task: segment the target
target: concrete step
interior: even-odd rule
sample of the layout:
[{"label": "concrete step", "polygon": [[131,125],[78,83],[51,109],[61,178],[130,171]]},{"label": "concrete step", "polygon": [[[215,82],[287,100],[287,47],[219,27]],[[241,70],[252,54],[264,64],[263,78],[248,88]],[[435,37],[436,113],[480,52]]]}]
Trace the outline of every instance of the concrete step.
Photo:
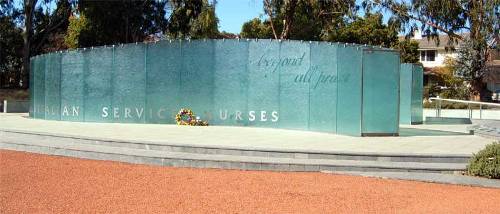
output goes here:
[{"label": "concrete step", "polygon": [[437,173],[453,173],[465,170],[466,164],[460,163],[431,163],[409,162],[395,162],[352,160],[306,159],[269,157],[245,156],[214,154],[203,154],[179,152],[174,152],[129,148],[66,142],[54,142],[26,140],[14,140],[3,138],[0,141],[0,149],[4,149],[73,157],[100,160],[107,160],[143,164],[180,167],[211,168],[231,169],[254,170],[289,171],[348,171],[385,172],[414,172]]},{"label": "concrete step", "polygon": [[472,123],[471,119],[467,118],[461,118],[443,117],[426,117],[424,124],[443,124],[447,125],[454,124],[472,124]]},{"label": "concrete step", "polygon": [[0,136],[4,139],[14,142],[21,140],[28,142],[35,141],[41,142],[62,143],[68,142],[72,143],[97,145],[120,148],[130,148],[156,151],[175,152],[202,154],[213,154],[256,157],[269,157],[284,158],[307,159],[338,160],[353,160],[372,161],[395,162],[409,162],[432,163],[467,163],[471,155],[457,154],[422,154],[382,153],[361,153],[349,152],[327,151],[279,149],[260,148],[217,146],[203,146],[197,145],[179,144],[164,142],[130,141],[107,139],[97,139],[79,136],[59,135],[55,135],[44,133],[25,132],[15,131],[0,130]]}]

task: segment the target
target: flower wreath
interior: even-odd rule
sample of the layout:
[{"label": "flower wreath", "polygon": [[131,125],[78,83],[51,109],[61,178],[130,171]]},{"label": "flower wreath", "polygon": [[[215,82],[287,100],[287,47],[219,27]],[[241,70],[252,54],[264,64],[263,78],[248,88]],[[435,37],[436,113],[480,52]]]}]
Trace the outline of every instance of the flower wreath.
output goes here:
[{"label": "flower wreath", "polygon": [[182,125],[201,126],[208,126],[208,123],[209,122],[200,120],[198,116],[197,118],[194,113],[193,113],[191,109],[188,109],[182,108],[176,116],[175,118],[178,125]]}]

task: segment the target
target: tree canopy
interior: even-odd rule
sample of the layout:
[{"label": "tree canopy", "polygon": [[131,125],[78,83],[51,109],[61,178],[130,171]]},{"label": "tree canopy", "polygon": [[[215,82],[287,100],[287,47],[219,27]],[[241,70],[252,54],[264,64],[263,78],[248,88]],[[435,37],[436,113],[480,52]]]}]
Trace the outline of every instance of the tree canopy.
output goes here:
[{"label": "tree canopy", "polygon": [[22,30],[20,27],[16,26],[15,20],[10,16],[5,16],[4,14],[0,14],[0,84],[6,87],[19,87],[18,82],[16,82],[17,73],[18,74],[22,67],[22,51],[23,47]]},{"label": "tree canopy", "polygon": [[367,13],[364,18],[360,17],[356,17],[353,22],[346,23],[344,27],[335,29],[327,35],[326,39],[330,41],[374,45],[378,45],[386,47],[391,47],[395,45],[398,41],[398,34],[397,29],[389,25],[385,25],[382,20],[382,14],[379,13],[375,14]]},{"label": "tree canopy", "polygon": [[[195,38],[216,38],[221,37],[218,30],[218,20],[215,13],[215,7],[216,1],[202,0],[169,0],[165,1],[149,0],[100,1],[86,0],[23,0],[21,7],[12,0],[0,0],[0,8],[2,45],[1,50],[2,69],[17,70],[14,81],[23,87],[28,87],[29,61],[30,57],[38,54],[70,48],[75,48],[133,42],[139,42],[158,39],[165,37],[182,38],[190,37]],[[21,50],[19,46],[19,38],[23,38]],[[22,56],[20,60],[19,49]],[[21,67],[17,66],[21,61]],[[226,33],[224,36],[231,36]]]},{"label": "tree canopy", "polygon": [[[338,42],[364,44],[394,48],[400,50],[401,56],[401,61],[407,63],[415,63],[419,62],[418,42],[407,40],[399,41],[398,35],[399,27],[398,23],[389,22],[388,24],[384,24],[382,19],[383,17],[381,13],[366,13],[364,17],[355,16],[351,18],[348,11],[342,16],[331,16],[331,20],[327,21],[319,19],[315,20],[313,15],[307,11],[320,10],[315,8],[321,8],[326,6],[317,5],[321,2],[311,1],[299,1],[296,6],[296,10],[304,10],[295,15],[293,24],[288,35],[289,39],[304,40],[320,40]],[[241,37],[246,38],[276,38],[273,33],[270,19],[262,20],[257,17],[243,24],[241,33]],[[278,22],[273,27],[279,30],[284,26]],[[317,12],[316,18],[320,14],[325,12]],[[283,16],[276,14],[276,17]],[[357,9],[353,6],[352,10]]]},{"label": "tree canopy", "polygon": [[242,25],[242,29],[240,35],[243,38],[257,38],[261,39],[268,38],[273,38],[272,31],[269,24],[265,23],[266,21],[262,22],[260,18],[255,18],[251,20],[246,22]]},{"label": "tree canopy", "polygon": [[138,42],[142,42],[147,36],[163,32],[167,25],[165,18],[165,10],[166,2],[162,1],[149,0],[139,1],[95,1],[79,0],[77,14],[74,14],[71,18],[72,23],[67,35],[67,42],[73,45],[77,44],[77,47],[83,47],[96,46],[110,44]]},{"label": "tree canopy", "polygon": [[190,37],[194,39],[206,38],[210,38],[214,39],[220,37],[220,34],[218,28],[218,19],[215,12],[215,3],[210,4],[207,0],[203,0],[202,9],[197,17],[191,21],[191,28],[189,32]]},{"label": "tree canopy", "polygon": [[478,94],[484,86],[483,78],[488,70],[485,62],[488,57],[490,49],[497,48],[500,41],[499,33],[500,25],[500,0],[474,0],[470,1],[458,0],[366,0],[362,2],[365,9],[370,11],[374,9],[387,10],[393,13],[391,18],[395,23],[399,23],[401,30],[410,29],[406,32],[410,34],[416,29],[420,29],[429,38],[439,41],[438,33],[444,33],[448,35],[450,39],[448,45],[453,48],[457,43],[457,41],[465,41],[465,45],[463,50],[459,52],[459,58],[461,62],[456,67],[464,76],[464,78],[470,80],[473,86],[475,94]]},{"label": "tree canopy", "polygon": [[[477,0],[471,1],[455,0],[353,0],[325,1],[309,0],[262,0],[264,16],[260,18],[254,18],[243,24],[239,37],[248,38],[264,38],[327,41],[367,44],[400,49],[402,62],[418,62],[418,44],[414,41],[398,39],[398,34],[403,33],[410,35],[418,28],[429,38],[437,40],[440,33],[445,33],[451,38],[449,46],[453,47],[457,41],[466,41],[467,48],[458,53],[464,63],[458,63],[456,68],[464,77],[480,87],[481,79],[486,71],[485,62],[491,48],[498,48],[500,21],[500,0]],[[14,78],[16,82],[27,83],[30,56],[56,50],[113,44],[157,40],[163,38],[236,38],[237,35],[219,31],[216,9],[217,0],[133,0],[111,1],[77,0],[23,0],[21,7],[12,0],[0,0],[0,58],[2,71],[22,69]],[[388,23],[384,23],[382,14],[391,13]]]}]

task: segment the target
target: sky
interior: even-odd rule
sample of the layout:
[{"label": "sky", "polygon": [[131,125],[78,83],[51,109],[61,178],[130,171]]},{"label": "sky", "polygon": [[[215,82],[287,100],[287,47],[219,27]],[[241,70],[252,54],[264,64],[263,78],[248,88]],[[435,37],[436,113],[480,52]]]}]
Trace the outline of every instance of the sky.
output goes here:
[{"label": "sky", "polygon": [[[254,18],[259,17],[264,17],[263,4],[263,0],[217,0],[216,10],[216,14],[219,19],[219,31],[224,31],[237,34],[241,33],[241,28],[244,23]],[[387,23],[390,15],[387,11],[384,11],[384,23]],[[360,10],[358,15],[363,16],[364,14],[362,10]],[[358,5],[361,1],[357,0],[356,2]]]},{"label": "sky", "polygon": [[241,29],[243,23],[248,21],[254,18],[259,17],[264,15],[263,6],[262,0],[218,0],[216,7],[216,13],[219,19],[219,31],[223,31],[240,34]]},{"label": "sky", "polygon": [[[263,0],[217,0],[216,10],[216,14],[219,19],[219,31],[224,31],[237,34],[241,33],[241,28],[244,23],[252,19],[257,17],[261,18],[265,16],[263,9]],[[386,24],[390,14],[384,13],[384,21]],[[55,3],[50,4],[48,9],[55,9]],[[14,0],[18,5],[22,5],[22,0]],[[361,10],[359,15],[363,15]],[[358,4],[360,0],[357,0]]]}]

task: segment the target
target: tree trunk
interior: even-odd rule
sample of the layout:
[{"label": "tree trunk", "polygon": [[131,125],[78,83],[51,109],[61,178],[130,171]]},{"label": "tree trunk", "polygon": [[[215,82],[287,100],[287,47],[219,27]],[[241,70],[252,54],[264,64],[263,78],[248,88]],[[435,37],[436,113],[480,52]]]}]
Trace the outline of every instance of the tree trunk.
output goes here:
[{"label": "tree trunk", "polygon": [[283,29],[280,38],[283,39],[288,39],[290,34],[291,28],[293,24],[295,11],[297,3],[297,0],[291,0],[287,3],[289,4],[285,11],[285,19],[283,25]]},{"label": "tree trunk", "polygon": [[23,62],[22,71],[18,72],[17,79],[22,81],[22,88],[28,88],[29,86],[30,59],[31,53],[31,47],[32,29],[32,25],[34,10],[37,0],[26,0],[24,1],[25,23],[25,31],[23,35],[24,44],[23,53]]},{"label": "tree trunk", "polygon": [[471,80],[472,94],[471,99],[473,100],[480,101],[484,98],[485,90],[485,86],[487,85],[483,82],[482,78],[477,78],[472,81]]},{"label": "tree trunk", "polygon": [[265,11],[269,17],[270,23],[270,24],[274,38],[277,39],[278,39],[278,37],[276,31],[274,27],[273,18],[272,6],[270,1],[268,0],[264,0],[264,7]]}]

